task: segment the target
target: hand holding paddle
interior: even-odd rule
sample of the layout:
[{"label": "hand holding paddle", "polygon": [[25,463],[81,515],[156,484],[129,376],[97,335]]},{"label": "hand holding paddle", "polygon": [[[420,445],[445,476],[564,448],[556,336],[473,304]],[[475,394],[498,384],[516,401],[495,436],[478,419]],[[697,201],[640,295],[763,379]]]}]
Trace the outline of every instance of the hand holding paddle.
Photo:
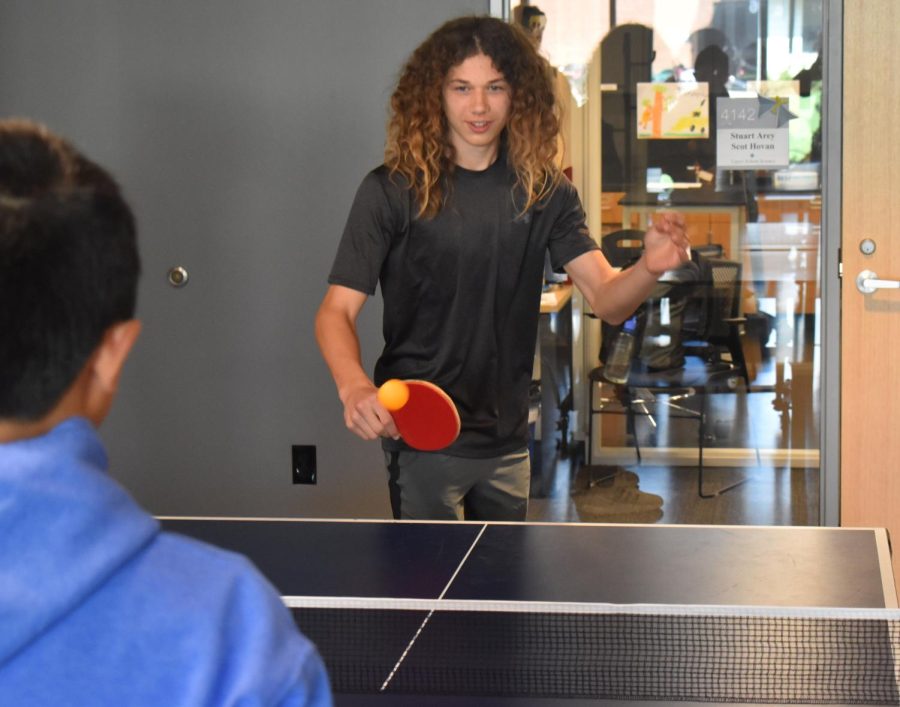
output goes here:
[{"label": "hand holding paddle", "polygon": [[405,443],[411,447],[423,451],[437,451],[450,445],[459,435],[461,423],[456,406],[447,394],[437,386],[427,381],[391,379],[385,382],[378,390],[378,400],[391,414],[395,424]]}]

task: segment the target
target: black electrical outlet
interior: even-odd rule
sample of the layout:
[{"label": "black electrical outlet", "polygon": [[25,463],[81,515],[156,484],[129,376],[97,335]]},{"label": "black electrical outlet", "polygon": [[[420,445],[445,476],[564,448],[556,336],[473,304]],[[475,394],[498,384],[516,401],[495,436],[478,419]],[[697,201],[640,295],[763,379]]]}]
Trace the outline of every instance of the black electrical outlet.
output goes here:
[{"label": "black electrical outlet", "polygon": [[316,456],[316,447],[313,445],[292,445],[292,478],[293,484],[317,484]]}]

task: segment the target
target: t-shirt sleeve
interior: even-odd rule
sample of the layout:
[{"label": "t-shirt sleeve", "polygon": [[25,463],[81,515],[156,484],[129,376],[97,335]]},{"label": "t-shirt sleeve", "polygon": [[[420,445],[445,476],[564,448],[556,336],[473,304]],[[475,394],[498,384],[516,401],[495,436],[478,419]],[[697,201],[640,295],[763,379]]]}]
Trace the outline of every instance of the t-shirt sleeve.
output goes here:
[{"label": "t-shirt sleeve", "polygon": [[377,169],[365,176],[355,196],[328,280],[329,284],[341,285],[370,295],[374,294],[383,262],[390,248],[392,238],[397,229],[396,194],[392,202],[390,191],[395,191],[396,187],[390,184],[388,177]]},{"label": "t-shirt sleeve", "polygon": [[554,271],[561,271],[566,264],[577,257],[589,251],[599,249],[598,245],[589,234],[582,205],[575,188],[567,180],[563,180],[551,199],[557,201],[556,208],[557,213],[551,232],[548,246],[550,255],[551,266]]}]

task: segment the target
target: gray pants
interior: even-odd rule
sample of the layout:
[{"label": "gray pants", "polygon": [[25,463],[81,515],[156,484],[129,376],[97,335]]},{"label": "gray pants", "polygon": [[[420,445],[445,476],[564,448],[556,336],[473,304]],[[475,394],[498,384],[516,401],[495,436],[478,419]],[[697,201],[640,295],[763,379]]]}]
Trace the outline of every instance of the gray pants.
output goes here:
[{"label": "gray pants", "polygon": [[527,448],[501,457],[485,459],[473,459],[449,456],[444,454],[408,451],[385,452],[392,510],[395,519],[438,520],[477,520],[524,521],[526,516],[530,482],[530,461]]}]

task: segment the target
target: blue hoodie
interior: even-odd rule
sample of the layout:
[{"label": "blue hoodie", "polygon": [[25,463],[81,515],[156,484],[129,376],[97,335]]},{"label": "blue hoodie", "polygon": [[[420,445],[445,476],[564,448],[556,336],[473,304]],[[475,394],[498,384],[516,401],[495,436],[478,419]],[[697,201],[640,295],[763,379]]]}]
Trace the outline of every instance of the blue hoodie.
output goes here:
[{"label": "blue hoodie", "polygon": [[90,422],[72,417],[41,437],[0,445],[0,705],[42,706],[89,705],[172,707],[214,705],[269,706],[331,705],[327,676],[315,647],[299,633],[277,593],[245,558],[159,529],[159,525],[106,472],[108,458]]}]

